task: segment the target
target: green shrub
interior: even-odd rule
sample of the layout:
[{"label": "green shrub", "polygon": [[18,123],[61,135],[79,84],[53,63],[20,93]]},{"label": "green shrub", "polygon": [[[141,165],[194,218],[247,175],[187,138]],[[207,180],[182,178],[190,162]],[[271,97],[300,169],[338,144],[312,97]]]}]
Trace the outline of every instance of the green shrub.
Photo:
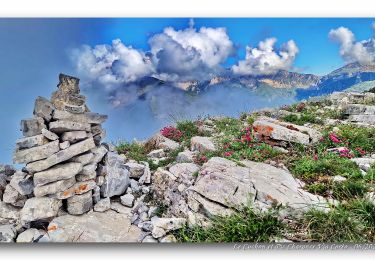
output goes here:
[{"label": "green shrub", "polygon": [[340,200],[348,200],[356,198],[362,198],[369,189],[367,185],[362,181],[356,180],[355,181],[351,180],[345,180],[347,181],[339,182],[335,182],[333,185],[332,190],[332,194],[333,198]]},{"label": "green shrub", "polygon": [[145,148],[143,145],[136,142],[132,142],[132,143],[124,141],[121,141],[120,143],[116,145],[116,149],[119,154],[125,154],[127,158],[129,158],[138,161],[147,161],[147,158]]},{"label": "green shrub", "polygon": [[183,140],[188,140],[192,138],[194,136],[198,135],[199,132],[196,123],[192,121],[184,120],[186,121],[181,121],[177,122],[177,127],[175,127],[183,133]]},{"label": "green shrub", "polygon": [[340,206],[327,212],[324,212],[319,210],[313,209],[306,212],[300,221],[301,223],[301,229],[306,230],[308,236],[315,241],[322,242],[333,242],[337,243],[352,242],[362,242],[366,241],[363,235],[364,228],[359,218],[346,209]]},{"label": "green shrub", "polygon": [[305,156],[300,159],[298,159],[292,163],[291,168],[292,173],[306,181],[313,181],[322,176],[331,176],[340,175],[346,177],[359,178],[361,175],[360,169],[358,167],[354,162],[346,158],[340,157],[334,154],[326,154],[314,159],[313,156]]},{"label": "green shrub", "polygon": [[257,214],[249,207],[244,208],[244,209],[229,216],[223,217],[213,217],[211,226],[205,228],[197,226],[190,227],[186,226],[174,233],[178,241],[183,242],[199,242],[197,243],[206,242],[270,242],[273,237],[280,235],[283,230],[284,226],[278,219],[276,213],[271,211],[265,213]]}]

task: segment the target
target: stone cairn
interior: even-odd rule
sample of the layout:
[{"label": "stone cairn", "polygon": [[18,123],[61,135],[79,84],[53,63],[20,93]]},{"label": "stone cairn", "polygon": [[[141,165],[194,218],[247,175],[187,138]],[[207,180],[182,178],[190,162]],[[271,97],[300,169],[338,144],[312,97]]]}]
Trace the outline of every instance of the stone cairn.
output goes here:
[{"label": "stone cairn", "polygon": [[129,184],[129,173],[124,164],[124,158],[117,154],[110,145],[100,142],[105,136],[105,131],[101,125],[108,116],[90,112],[86,104],[86,99],[80,92],[78,78],[60,74],[58,88],[52,95],[51,100],[41,97],[36,98],[33,118],[21,120],[21,129],[24,138],[17,140],[13,159],[14,163],[27,165],[19,172],[12,168],[3,169],[0,181],[5,188],[2,192],[0,224],[9,223],[14,224],[18,232],[31,227],[46,227],[53,218],[65,214],[80,215],[93,209],[94,205],[104,198],[109,201],[109,197],[124,194]]}]

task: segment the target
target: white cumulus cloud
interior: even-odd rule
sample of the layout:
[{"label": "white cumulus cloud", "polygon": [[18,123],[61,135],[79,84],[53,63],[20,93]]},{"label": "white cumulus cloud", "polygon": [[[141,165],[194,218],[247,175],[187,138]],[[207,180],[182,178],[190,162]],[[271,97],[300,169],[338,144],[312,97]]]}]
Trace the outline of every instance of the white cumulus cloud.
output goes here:
[{"label": "white cumulus cloud", "polygon": [[276,38],[269,38],[259,43],[258,47],[254,48],[246,45],[246,55],[245,60],[240,60],[237,65],[232,66],[233,73],[241,75],[250,75],[269,74],[273,74],[280,70],[288,70],[292,67],[297,54],[298,54],[299,50],[295,42],[291,40],[281,46],[280,50],[275,50],[274,46],[277,40]]},{"label": "white cumulus cloud", "polygon": [[163,33],[157,34],[150,38],[149,42],[153,56],[153,60],[158,72],[165,75],[169,75],[172,79],[176,77],[184,79],[200,79],[208,76],[207,74],[213,73],[221,68],[220,65],[226,61],[228,57],[234,53],[234,46],[226,32],[225,28],[211,28],[201,27],[198,32],[193,26],[193,22],[190,22],[190,27],[183,30],[176,30],[171,27],[165,28]]},{"label": "white cumulus cloud", "polygon": [[112,45],[98,45],[92,48],[92,47],[86,45],[79,49],[74,51],[73,55],[78,71],[82,72],[88,79],[99,82],[109,89],[114,85],[133,82],[142,77],[153,73],[155,69],[153,64],[144,52],[125,45],[118,39],[112,41]]},{"label": "white cumulus cloud", "polygon": [[[357,41],[352,31],[345,27],[340,27],[329,32],[329,38],[336,42],[340,45],[340,54],[343,59],[348,63],[357,62],[364,65],[375,64],[375,39],[373,38],[367,40],[361,41]],[[372,26],[375,33],[375,22]]]}]

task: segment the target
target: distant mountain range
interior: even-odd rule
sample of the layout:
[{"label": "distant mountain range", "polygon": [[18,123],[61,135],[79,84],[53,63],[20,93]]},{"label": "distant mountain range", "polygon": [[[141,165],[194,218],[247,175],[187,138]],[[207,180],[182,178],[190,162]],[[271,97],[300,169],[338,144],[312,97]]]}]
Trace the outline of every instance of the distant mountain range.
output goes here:
[{"label": "distant mountain range", "polygon": [[[240,87],[244,87],[252,90],[256,90],[260,88],[273,89],[282,89],[295,90],[297,99],[304,99],[313,96],[325,95],[337,91],[342,91],[365,82],[375,81],[375,65],[361,65],[358,63],[350,63],[324,76],[319,76],[311,74],[305,74],[296,72],[280,71],[272,75],[238,76],[230,74],[217,76],[205,81],[200,81],[196,80],[181,82],[166,82],[153,77],[145,77],[137,83],[139,90],[138,90],[140,98],[151,91],[161,86],[171,88],[175,91],[180,92],[200,93],[221,85]],[[361,89],[365,86],[362,84]]]}]

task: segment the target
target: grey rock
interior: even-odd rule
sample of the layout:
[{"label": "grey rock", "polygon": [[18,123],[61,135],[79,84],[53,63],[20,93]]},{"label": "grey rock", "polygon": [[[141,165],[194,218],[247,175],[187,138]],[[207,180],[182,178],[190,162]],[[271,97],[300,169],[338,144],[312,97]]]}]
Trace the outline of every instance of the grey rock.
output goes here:
[{"label": "grey rock", "polygon": [[148,212],[143,212],[139,214],[139,217],[140,221],[145,222],[149,220],[147,213]]},{"label": "grey rock", "polygon": [[48,122],[51,120],[53,111],[54,111],[54,106],[48,99],[38,96],[35,102],[33,114],[36,116],[43,118]]},{"label": "grey rock", "polygon": [[56,121],[50,122],[49,127],[50,131],[60,134],[64,132],[77,131],[83,131],[90,132],[91,129],[90,124],[86,123],[77,122],[62,120],[58,120],[60,121]]},{"label": "grey rock", "polygon": [[120,195],[124,194],[130,182],[130,177],[129,179],[130,174],[128,170],[126,169],[123,158],[117,154],[113,152],[108,152],[106,159],[107,174],[105,177],[105,183],[101,187],[101,193],[103,197],[111,197],[116,195]]},{"label": "grey rock", "polygon": [[147,141],[145,145],[149,147],[153,147],[156,149],[162,149],[165,151],[170,151],[178,149],[180,145],[176,142],[172,140],[165,137],[159,133],[157,133],[151,138]]},{"label": "grey rock", "polygon": [[167,231],[169,231],[179,229],[183,227],[186,223],[186,219],[182,218],[161,218],[155,217],[151,220],[154,227],[158,227],[162,228]]},{"label": "grey rock", "polygon": [[17,170],[13,167],[15,166],[0,164],[0,174],[4,174],[6,176],[10,176],[14,174]]},{"label": "grey rock", "polygon": [[17,234],[16,228],[12,225],[0,225],[0,242],[14,242],[15,238],[16,238]]},{"label": "grey rock", "polygon": [[78,143],[72,145],[68,148],[64,150],[58,152],[54,154],[43,160],[30,163],[26,165],[26,169],[27,171],[32,173],[45,170],[57,164],[68,160],[77,155],[81,154],[90,150],[94,148],[95,144],[92,138],[90,138],[85,140]]},{"label": "grey rock", "polygon": [[142,186],[142,190],[141,188],[143,194],[147,194],[150,193],[150,188],[145,186],[143,188]]},{"label": "grey rock", "polygon": [[65,120],[77,122],[82,122],[92,124],[101,124],[105,122],[108,117],[107,115],[102,115],[97,113],[93,113],[91,112],[78,114],[74,113],[71,113],[67,111],[59,110],[55,110],[53,116],[54,119],[59,120]]},{"label": "grey rock", "polygon": [[149,235],[145,237],[142,241],[142,243],[158,243],[158,240]]},{"label": "grey rock", "polygon": [[60,142],[59,146],[61,150],[64,150],[68,148],[69,146],[70,148],[70,144],[69,141],[65,141],[61,143]]},{"label": "grey rock", "polygon": [[62,133],[61,138],[62,141],[69,141],[71,143],[75,143],[82,140],[87,138],[88,136],[87,132],[85,131],[72,131],[70,132],[66,132]]},{"label": "grey rock", "polygon": [[162,158],[166,156],[166,155],[163,149],[156,149],[158,150],[154,150],[147,154],[147,157],[152,158]]},{"label": "grey rock", "polygon": [[100,200],[95,204],[94,209],[94,211],[101,212],[103,212],[109,210],[111,207],[111,203],[109,198],[105,198]]},{"label": "grey rock", "polygon": [[120,197],[121,200],[121,204],[125,205],[123,206],[131,207],[133,206],[134,200],[135,199],[134,195],[130,194],[126,194]]},{"label": "grey rock", "polygon": [[98,176],[96,179],[96,183],[98,186],[102,186],[103,185],[105,181],[105,177],[103,176]]},{"label": "grey rock", "polygon": [[211,139],[212,138],[206,137],[196,136],[191,138],[191,151],[205,152],[208,151],[215,151],[216,149],[215,145],[214,144]]},{"label": "grey rock", "polygon": [[97,165],[95,164],[89,164],[85,166],[84,166],[82,170],[76,177],[77,181],[81,181],[94,180],[96,177],[96,171]]},{"label": "grey rock", "polygon": [[156,216],[157,212],[158,212],[159,208],[155,206],[150,206],[148,212],[148,217],[151,218],[155,216]]},{"label": "grey rock", "polygon": [[130,178],[138,179],[144,174],[145,166],[145,165],[137,163],[131,162],[129,162],[125,164],[125,166],[128,170],[130,173]]},{"label": "grey rock", "polygon": [[178,153],[177,157],[176,158],[176,162],[179,163],[189,163],[194,161],[194,156],[196,153],[189,151],[186,151]]},{"label": "grey rock", "polygon": [[0,224],[12,224],[17,223],[20,218],[20,208],[15,207],[6,203],[2,201],[0,201]]},{"label": "grey rock", "polygon": [[138,227],[147,232],[151,232],[153,227],[152,228],[152,224],[151,221],[143,221],[145,222],[140,222],[138,225]]},{"label": "grey rock", "polygon": [[92,192],[90,191],[80,195],[76,195],[67,199],[67,210],[69,214],[74,215],[79,215],[87,212],[91,209],[93,205],[92,196]]},{"label": "grey rock", "polygon": [[350,115],[348,119],[348,121],[352,122],[356,122],[361,123],[368,124],[372,125],[375,124],[375,115],[364,115],[360,114],[362,115]]},{"label": "grey rock", "polygon": [[108,150],[104,145],[100,145],[102,146],[96,147],[95,148],[91,150],[94,155],[94,157],[92,161],[95,163],[97,163],[101,162],[105,155],[107,154]]},{"label": "grey rock", "polygon": [[346,180],[346,178],[342,176],[338,175],[334,176],[332,178],[333,183],[334,182],[342,182]]},{"label": "grey rock", "polygon": [[49,140],[54,141],[59,139],[59,137],[54,133],[46,129],[42,129],[42,135]]},{"label": "grey rock", "polygon": [[130,186],[132,190],[132,191],[137,192],[139,192],[141,189],[137,181],[132,179],[130,179]]},{"label": "grey rock", "polygon": [[13,154],[13,159],[14,163],[19,163],[19,164],[32,162],[44,159],[58,152],[59,150],[59,141],[54,141],[44,145],[26,149],[21,150],[17,151]]},{"label": "grey rock", "polygon": [[79,216],[74,216],[68,215],[56,218],[51,222],[48,228],[48,235],[50,236],[51,242],[108,242],[112,243],[121,242],[140,242],[140,238],[142,237],[142,232],[138,227],[131,225],[130,220],[126,215],[118,214],[111,210],[102,213],[100,212],[92,212]]},{"label": "grey rock", "polygon": [[10,182],[10,185],[15,189],[16,189],[19,194],[24,195],[28,195],[32,194],[34,186],[33,181],[31,175],[21,171],[17,171],[13,176]]},{"label": "grey rock", "polygon": [[364,105],[360,104],[348,104],[345,108],[344,113],[348,115],[361,115],[359,114],[366,115],[375,115],[375,106]]},{"label": "grey rock", "polygon": [[3,196],[3,201],[17,207],[22,207],[24,204],[27,198],[19,193],[18,192],[18,191],[8,184],[5,189]]},{"label": "grey rock", "polygon": [[355,162],[360,168],[361,169],[367,172],[374,164],[375,166],[375,158],[369,158],[363,157],[361,158],[352,158],[351,160]]},{"label": "grey rock", "polygon": [[19,139],[16,142],[16,148],[19,150],[40,146],[47,144],[49,142],[47,138],[45,138],[45,136],[41,134],[41,135],[26,137]]},{"label": "grey rock", "polygon": [[61,92],[69,94],[78,94],[80,93],[79,84],[79,78],[63,74],[59,74],[59,83],[57,87],[58,87]]},{"label": "grey rock", "polygon": [[90,181],[76,182],[74,185],[67,189],[63,191],[55,193],[51,195],[48,196],[59,199],[61,199],[60,200],[69,198],[75,195],[79,195],[87,192],[96,188],[97,188],[95,181],[91,180]]},{"label": "grey rock", "polygon": [[150,184],[151,182],[151,173],[150,169],[149,164],[148,162],[142,162],[144,165],[145,166],[143,175],[139,178],[139,183],[142,184]]},{"label": "grey rock", "polygon": [[34,189],[34,193],[35,197],[42,197],[47,195],[51,195],[63,192],[70,188],[71,187],[76,183],[76,181],[75,177],[71,177],[73,178],[61,180],[43,185],[41,186],[36,186]]},{"label": "grey rock", "polygon": [[153,227],[152,232],[152,236],[155,238],[159,238],[165,236],[167,232],[163,229],[158,227]]},{"label": "grey rock", "polygon": [[83,168],[81,163],[71,162],[68,163],[60,164],[50,168],[50,169],[36,173],[34,175],[34,185],[36,186],[40,186],[44,185],[48,183],[55,182],[61,180],[69,179],[75,176],[80,172],[81,172]]},{"label": "grey rock", "polygon": [[254,129],[258,136],[268,138],[274,139],[274,140],[290,142],[305,144],[305,145],[318,142],[322,136],[319,132],[311,128],[297,125],[286,122],[279,121],[268,117],[259,117],[253,124]]},{"label": "grey rock", "polygon": [[22,131],[24,136],[26,137],[37,136],[35,135],[40,135],[43,128],[46,128],[43,118],[39,117],[34,118],[21,120],[21,131]]},{"label": "grey rock", "polygon": [[162,243],[176,243],[177,241],[177,240],[174,235],[170,234],[166,236],[159,239],[159,242]]},{"label": "grey rock", "polygon": [[[123,206],[121,203],[117,202],[113,202],[112,204],[111,202],[111,209],[117,212],[118,213],[126,215],[130,218],[132,218],[133,215],[132,212],[131,208]],[[138,216],[137,217],[138,219]]]},{"label": "grey rock", "polygon": [[16,242],[19,243],[35,243],[39,241],[43,236],[47,234],[46,231],[42,230],[34,229],[36,228],[30,228],[32,229],[28,229],[18,235]]},{"label": "grey rock", "polygon": [[91,163],[92,159],[94,158],[94,154],[90,152],[85,153],[80,155],[78,155],[70,159],[71,162],[77,162],[82,164],[83,166],[88,164]]},{"label": "grey rock", "polygon": [[64,110],[70,113],[81,114],[85,112],[86,111],[86,107],[85,103],[84,105],[74,105],[66,103],[64,103]]},{"label": "grey rock", "polygon": [[100,194],[100,188],[99,186],[95,186],[92,191],[93,202],[94,204],[98,203],[101,199]]},{"label": "grey rock", "polygon": [[56,199],[44,197],[39,198],[35,197],[27,200],[25,204],[20,213],[21,222],[24,226],[33,221],[42,220],[48,220],[56,216],[59,210],[62,205],[61,201]]},{"label": "grey rock", "polygon": [[192,163],[179,163],[174,165],[169,168],[169,172],[173,174],[174,176],[180,180],[180,182],[185,184],[189,187],[193,183],[195,179],[194,174],[198,172],[200,169],[196,164]]}]

